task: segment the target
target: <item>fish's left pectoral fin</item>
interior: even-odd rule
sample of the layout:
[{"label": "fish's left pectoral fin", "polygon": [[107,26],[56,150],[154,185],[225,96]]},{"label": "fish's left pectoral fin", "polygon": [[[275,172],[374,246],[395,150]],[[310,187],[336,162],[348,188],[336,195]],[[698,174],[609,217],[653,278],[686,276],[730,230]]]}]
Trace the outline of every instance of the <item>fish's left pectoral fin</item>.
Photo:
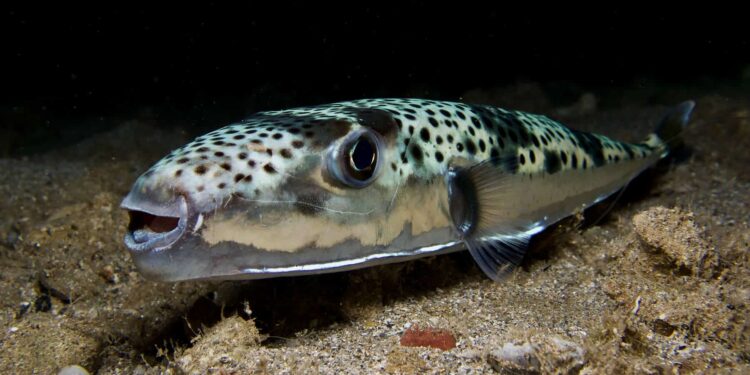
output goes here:
[{"label": "fish's left pectoral fin", "polygon": [[524,235],[517,235],[513,236],[503,235],[492,236],[476,239],[467,239],[465,242],[473,258],[482,271],[490,278],[497,282],[503,281],[515,267],[519,265],[523,258],[528,246],[529,237]]},{"label": "fish's left pectoral fin", "polygon": [[451,219],[455,229],[466,244],[471,254],[483,272],[496,281],[501,281],[515,266],[519,265],[525,254],[531,235],[542,228],[538,223],[533,222],[524,215],[523,208],[518,205],[518,198],[528,187],[528,179],[517,173],[504,162],[485,161],[469,167],[451,167],[447,174],[447,184]]}]

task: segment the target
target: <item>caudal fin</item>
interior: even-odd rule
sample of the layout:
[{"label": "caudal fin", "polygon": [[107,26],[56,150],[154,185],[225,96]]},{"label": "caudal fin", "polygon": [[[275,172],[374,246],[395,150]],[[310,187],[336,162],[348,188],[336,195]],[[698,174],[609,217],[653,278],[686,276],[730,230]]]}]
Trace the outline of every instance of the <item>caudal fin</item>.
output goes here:
[{"label": "caudal fin", "polygon": [[681,144],[681,140],[680,135],[687,126],[689,122],[690,116],[695,107],[695,102],[691,100],[682,103],[670,109],[665,115],[655,130],[656,135],[663,145],[666,145],[667,149],[673,149],[677,147]]}]

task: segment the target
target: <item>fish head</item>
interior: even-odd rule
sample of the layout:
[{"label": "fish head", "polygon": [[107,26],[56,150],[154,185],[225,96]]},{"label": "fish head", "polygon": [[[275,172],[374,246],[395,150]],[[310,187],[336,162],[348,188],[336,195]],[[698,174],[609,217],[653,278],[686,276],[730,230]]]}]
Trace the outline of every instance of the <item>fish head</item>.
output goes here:
[{"label": "fish head", "polygon": [[[165,157],[138,178],[121,207],[129,211],[130,221],[125,242],[142,274],[150,279],[165,281],[196,279],[247,279],[324,272],[329,269],[345,268],[351,260],[371,253],[373,248],[387,246],[401,233],[404,224],[389,219],[398,190],[409,176],[394,163],[400,158],[397,144],[400,125],[389,112],[376,109],[335,108],[322,111],[307,109],[260,113],[243,122],[228,126],[199,137]],[[418,209],[405,207],[413,214]]]}]

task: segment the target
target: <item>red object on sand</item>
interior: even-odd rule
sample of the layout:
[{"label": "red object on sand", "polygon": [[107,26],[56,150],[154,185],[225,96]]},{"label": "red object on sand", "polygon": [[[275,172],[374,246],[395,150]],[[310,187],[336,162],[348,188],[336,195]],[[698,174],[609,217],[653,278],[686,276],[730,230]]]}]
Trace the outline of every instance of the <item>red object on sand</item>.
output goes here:
[{"label": "red object on sand", "polygon": [[428,328],[422,329],[415,325],[406,330],[400,340],[400,344],[403,346],[418,347],[430,347],[444,350],[448,350],[456,347],[456,340],[452,333],[449,330]]}]

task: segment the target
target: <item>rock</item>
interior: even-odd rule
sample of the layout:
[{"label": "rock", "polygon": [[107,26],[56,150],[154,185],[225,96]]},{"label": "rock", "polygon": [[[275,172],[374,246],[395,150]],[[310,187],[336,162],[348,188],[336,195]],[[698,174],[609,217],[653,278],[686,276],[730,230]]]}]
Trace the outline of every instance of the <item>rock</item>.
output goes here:
[{"label": "rock", "polygon": [[68,366],[61,369],[58,373],[58,375],[89,375],[89,373],[86,369],[82,367],[77,365],[72,365],[74,366]]},{"label": "rock", "polygon": [[194,339],[194,345],[187,349],[176,358],[176,364],[181,371],[188,374],[199,373],[207,373],[209,369],[213,371],[223,369],[229,372],[244,371],[248,365],[253,363],[257,355],[255,351],[260,345],[262,338],[252,320],[245,320],[239,316],[235,315],[223,319]]},{"label": "rock", "polygon": [[493,369],[501,373],[574,373],[580,370],[585,364],[585,350],[579,345],[556,336],[545,336],[539,335],[530,337],[527,341],[518,343],[505,343],[501,348],[490,351],[487,358],[488,362]]},{"label": "rock", "polygon": [[106,265],[100,269],[99,274],[105,281],[111,284],[116,284],[119,280],[119,276],[115,273],[114,268],[112,265]]},{"label": "rock", "polygon": [[677,208],[669,209],[662,207],[653,207],[645,211],[637,214],[633,218],[635,231],[641,240],[650,247],[666,255],[676,267],[683,267],[688,270],[694,275],[704,277],[711,277],[718,264],[718,257],[715,251],[705,238],[705,233],[693,222],[693,213],[683,211]]}]

